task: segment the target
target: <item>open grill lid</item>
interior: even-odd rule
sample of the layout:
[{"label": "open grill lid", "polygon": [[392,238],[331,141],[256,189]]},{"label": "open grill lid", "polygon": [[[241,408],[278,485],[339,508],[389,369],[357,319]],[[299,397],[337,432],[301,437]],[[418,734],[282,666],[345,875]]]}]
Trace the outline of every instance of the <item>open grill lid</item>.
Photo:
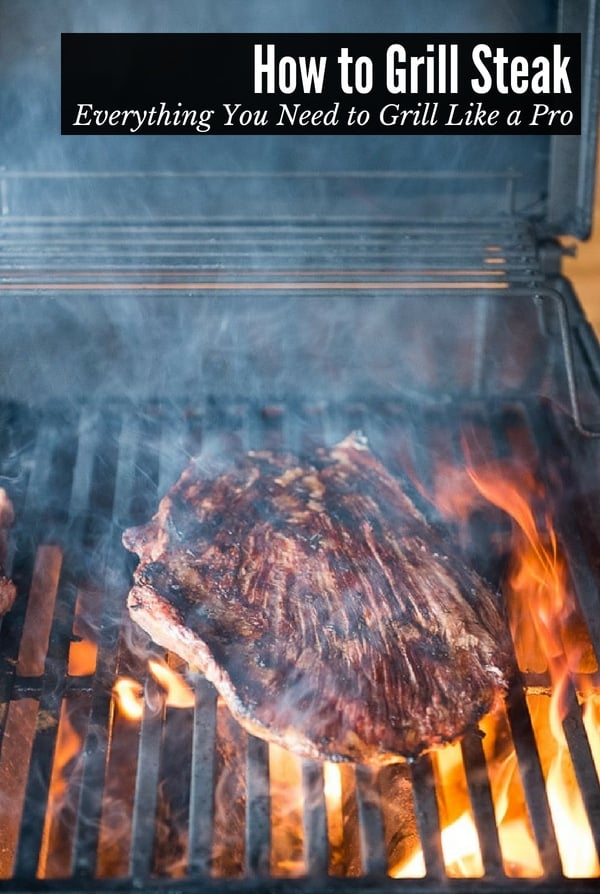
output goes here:
[{"label": "open grill lid", "polygon": [[[255,217],[276,212],[301,217],[360,215],[369,218],[393,217],[404,220],[517,216],[535,222],[543,235],[567,233],[584,238],[590,231],[600,58],[600,36],[597,0],[536,0],[482,5],[471,0],[446,6],[430,0],[414,4],[371,3],[309,0],[292,19],[276,0],[261,0],[246,9],[210,0],[200,5],[184,0],[172,8],[159,3],[109,2],[101,4],[25,0],[0,10],[0,150],[5,166],[1,179],[2,214],[21,217],[115,217],[128,208],[141,217],[203,216],[212,207],[208,179],[199,178],[190,194],[188,183],[175,177],[147,193],[138,175],[152,171],[212,173],[222,169],[242,175],[258,173],[254,188],[232,186],[233,196],[221,196],[225,213],[232,207],[239,217]],[[306,32],[450,33],[454,32],[523,33],[581,32],[582,38],[582,132],[580,136],[424,135],[261,137],[177,136],[61,137],[59,133],[60,31]],[[138,177],[116,183],[110,175],[134,171]],[[91,186],[83,175],[90,172],[106,175]],[[55,173],[74,175],[66,185]]]}]

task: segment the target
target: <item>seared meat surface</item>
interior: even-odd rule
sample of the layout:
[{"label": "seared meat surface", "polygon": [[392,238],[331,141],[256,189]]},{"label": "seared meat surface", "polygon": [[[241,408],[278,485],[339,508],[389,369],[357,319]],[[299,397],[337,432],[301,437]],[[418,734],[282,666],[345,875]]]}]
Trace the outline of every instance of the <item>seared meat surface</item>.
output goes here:
[{"label": "seared meat surface", "polygon": [[508,633],[494,594],[477,574],[449,553],[441,535],[428,524],[399,483],[377,460],[360,437],[351,436],[332,449],[319,449],[307,463],[289,455],[263,451],[246,454],[222,469],[206,470],[200,460],[193,461],[161,502],[151,523],[125,531],[124,545],[140,556],[128,602],[133,618],[156,641],[202,671],[213,682],[238,720],[251,732],[308,757],[386,763],[457,738],[476,723],[504,690],[511,652]]},{"label": "seared meat surface", "polygon": [[4,576],[3,570],[7,552],[7,531],[13,523],[14,519],[14,512],[12,504],[8,495],[4,489],[0,487],[0,616],[4,614],[12,608],[16,594],[16,589],[11,580]]},{"label": "seared meat surface", "polygon": [[12,581],[3,575],[0,575],[0,616],[9,611],[12,607],[16,594],[16,590]]}]

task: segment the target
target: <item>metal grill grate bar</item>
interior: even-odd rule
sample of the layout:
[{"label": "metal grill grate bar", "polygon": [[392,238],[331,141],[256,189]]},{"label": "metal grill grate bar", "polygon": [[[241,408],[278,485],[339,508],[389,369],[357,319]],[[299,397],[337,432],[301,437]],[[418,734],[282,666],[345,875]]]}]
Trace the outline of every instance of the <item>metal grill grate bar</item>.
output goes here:
[{"label": "metal grill grate bar", "polygon": [[251,236],[246,225],[222,222],[209,225],[197,223],[98,224],[92,222],[26,223],[0,219],[4,261],[0,261],[0,282],[15,284],[133,281],[141,282],[222,280],[247,281],[257,280],[310,281],[318,278],[357,281],[363,279],[434,282],[457,280],[467,282],[542,284],[535,240],[526,225],[511,223],[510,227],[486,228],[483,224],[476,228],[464,224],[447,227],[415,226],[394,221],[365,227],[363,221],[316,225],[312,222],[253,221]]},{"label": "metal grill grate bar", "polygon": [[377,773],[370,767],[357,765],[355,774],[361,849],[361,861],[364,874],[377,877],[385,874],[387,867],[384,830],[381,810],[380,795],[377,783]]},{"label": "metal grill grate bar", "polygon": [[324,876],[327,872],[329,861],[329,847],[327,833],[327,825],[326,806],[324,794],[324,779],[322,766],[314,761],[304,760],[302,764],[303,816],[304,859],[306,872],[309,876]]},{"label": "metal grill grate bar", "polygon": [[427,876],[435,880],[440,880],[446,877],[441,841],[440,820],[435,790],[435,785],[432,762],[430,756],[426,754],[413,763],[412,769],[413,792],[415,808],[415,814],[426,868]]},{"label": "metal grill grate bar", "polygon": [[583,723],[581,710],[574,687],[570,684],[567,694],[567,711],[563,722],[563,726],[576,777],[588,817],[597,854],[600,861],[600,785],[589,743]]},{"label": "metal grill grate bar", "polygon": [[[582,718],[582,710],[578,702],[572,673],[566,690],[566,713],[562,723],[577,780],[588,817],[597,854],[600,861],[600,784]],[[569,572],[570,582],[574,592],[595,652],[596,661],[600,663],[600,613],[598,609],[598,591],[589,572],[589,562],[584,566],[582,545],[577,527],[563,519],[564,514],[556,498],[553,498],[552,508],[559,540],[564,549]],[[544,463],[540,464],[547,491],[551,495],[555,494],[554,482],[549,471],[559,460],[566,487],[575,487],[575,475],[564,459],[568,454],[559,431],[551,415],[546,411],[542,416],[533,417],[528,413],[527,423],[536,447],[542,443],[548,442],[550,446],[549,452],[550,464]],[[550,434],[550,438],[543,438],[542,424]]]},{"label": "metal grill grate bar", "polygon": [[562,877],[562,865],[558,848],[543,775],[530,716],[526,705],[522,682],[518,680],[512,685],[507,702],[507,711],[524,788],[527,806],[542,866],[547,877],[553,878]]},{"label": "metal grill grate bar", "polygon": [[216,714],[217,700],[216,689],[202,677],[198,677],[195,682],[195,700],[193,730],[191,788],[190,797],[189,836],[189,872],[205,875],[209,873],[211,864],[214,818],[215,764]]},{"label": "metal grill grate bar", "polygon": [[481,739],[477,733],[470,733],[465,736],[461,743],[461,749],[466,773],[467,783],[476,825],[478,832],[479,843],[486,876],[495,877],[503,875],[503,863],[488,775]]},{"label": "metal grill grate bar", "polygon": [[248,735],[247,742],[246,779],[246,871],[249,876],[265,876],[269,874],[270,866],[270,806],[269,783],[269,763],[268,744],[264,741]]},{"label": "metal grill grate bar", "polygon": [[[19,661],[16,666],[17,674],[22,667],[26,673],[35,673],[38,663],[43,671],[38,712],[38,723],[31,750],[29,771],[23,806],[23,816],[15,860],[14,871],[17,876],[30,877],[37,871],[42,843],[49,791],[66,671],[70,631],[72,623],[75,603],[75,589],[62,571],[58,586],[57,598],[61,607],[61,612],[55,612],[49,635],[47,654],[33,661],[35,668],[25,669],[33,663],[23,655],[23,647],[36,649],[35,642],[37,617],[31,612],[26,612],[20,640]],[[40,427],[34,456],[36,461],[29,480],[24,509],[25,517],[37,518],[36,531],[44,518],[55,537],[62,532],[63,513],[59,509],[57,517],[53,507],[60,506],[60,496],[71,491],[71,481],[58,473],[55,464],[60,453],[59,442],[60,423],[55,419],[46,418]],[[49,547],[56,559],[54,563],[57,574],[61,566],[58,547]],[[52,586],[43,571],[39,587]],[[66,442],[77,443],[68,428],[65,434]],[[35,568],[29,586],[30,600],[35,578]],[[63,494],[59,495],[56,488],[63,484]]]},{"label": "metal grill grate bar", "polygon": [[50,780],[52,770],[61,701],[60,695],[52,691],[40,700],[40,711],[44,711],[52,721],[45,730],[37,728],[31,754],[27,788],[23,805],[23,818],[14,868],[15,876],[26,878],[35,875],[40,855]]},{"label": "metal grill grate bar", "polygon": [[144,692],[144,712],[141,723],[132,825],[132,840],[130,862],[130,874],[135,881],[140,882],[149,877],[152,867],[154,847],[156,814],[158,799],[160,756],[164,715],[162,698],[153,682],[148,680]]},{"label": "metal grill grate bar", "polygon": [[[99,453],[95,453],[94,487],[101,489],[106,508],[104,530],[98,530],[98,518],[86,534],[91,543],[103,545],[100,573],[104,600],[99,628],[96,670],[93,683],[88,733],[83,749],[84,761],[82,771],[81,791],[74,834],[73,869],[77,874],[94,875],[96,871],[105,772],[112,701],[111,690],[116,677],[119,660],[119,640],[122,615],[122,593],[126,585],[125,558],[119,542],[118,528],[106,523],[112,518],[116,519],[124,515],[129,501],[135,458],[129,446],[132,440],[130,425],[118,415],[92,414],[89,420],[90,427],[98,422],[98,443],[111,448],[111,453],[101,462]],[[96,504],[92,491],[88,511]]]}]

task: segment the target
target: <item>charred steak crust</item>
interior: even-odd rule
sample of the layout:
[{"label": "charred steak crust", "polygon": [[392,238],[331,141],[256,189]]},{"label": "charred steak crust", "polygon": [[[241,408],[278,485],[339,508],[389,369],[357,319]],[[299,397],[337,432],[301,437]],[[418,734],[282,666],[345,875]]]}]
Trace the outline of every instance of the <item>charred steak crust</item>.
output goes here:
[{"label": "charred steak crust", "polygon": [[505,676],[511,665],[509,634],[493,593],[478,575],[444,550],[440,534],[432,529],[393,476],[375,459],[362,438],[352,435],[331,450],[319,449],[310,463],[267,451],[249,453],[219,472],[207,473],[199,460],[192,462],[162,501],[151,523],[124,532],[124,545],[140,556],[128,602],[133,617],[155,641],[202,671],[213,682],[238,720],[251,732],[310,758],[386,763],[455,739],[474,725],[505,689]]},{"label": "charred steak crust", "polygon": [[7,531],[12,526],[14,519],[14,512],[11,500],[4,489],[0,487],[0,617],[11,609],[16,596],[16,589],[14,583],[4,575],[3,571],[6,560],[6,556],[8,547],[8,538]]}]

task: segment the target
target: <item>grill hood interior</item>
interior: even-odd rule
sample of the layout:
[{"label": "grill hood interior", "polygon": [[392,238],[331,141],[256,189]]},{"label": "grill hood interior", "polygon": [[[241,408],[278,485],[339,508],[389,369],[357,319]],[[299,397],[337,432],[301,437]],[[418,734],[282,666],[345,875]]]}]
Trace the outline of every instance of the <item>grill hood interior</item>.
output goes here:
[{"label": "grill hood interior", "polygon": [[[216,196],[221,213],[251,216],[284,212],[295,215],[397,214],[405,219],[519,214],[542,225],[545,231],[586,236],[590,223],[598,86],[598,39],[596,3],[561,0],[505,3],[489,7],[470,0],[442,8],[433,0],[414,5],[385,3],[333,2],[326,5],[310,0],[290,14],[273,0],[260,0],[247,7],[210,0],[201,4],[182,0],[173,6],[152,2],[72,2],[65,0],[0,4],[0,117],[3,121],[0,149],[4,174],[3,213],[18,216],[112,217],[125,214],[144,217],[215,214],[215,192],[208,180],[195,182],[193,190],[172,180],[153,191],[140,182],[139,173],[153,171],[214,173],[219,170],[270,175],[270,182],[232,184]],[[297,32],[312,31],[330,32],[447,33],[458,32],[582,32],[582,133],[580,137],[443,136],[323,137],[121,137],[63,137],[59,135],[60,36],[61,31],[204,31]],[[57,183],[52,177],[28,179],[33,174],[128,173],[138,176],[133,182],[95,181],[90,189],[86,178]],[[355,171],[368,179],[342,183],[321,174]],[[273,174],[314,175],[312,180],[278,182]],[[399,172],[403,177],[376,181]]]}]

